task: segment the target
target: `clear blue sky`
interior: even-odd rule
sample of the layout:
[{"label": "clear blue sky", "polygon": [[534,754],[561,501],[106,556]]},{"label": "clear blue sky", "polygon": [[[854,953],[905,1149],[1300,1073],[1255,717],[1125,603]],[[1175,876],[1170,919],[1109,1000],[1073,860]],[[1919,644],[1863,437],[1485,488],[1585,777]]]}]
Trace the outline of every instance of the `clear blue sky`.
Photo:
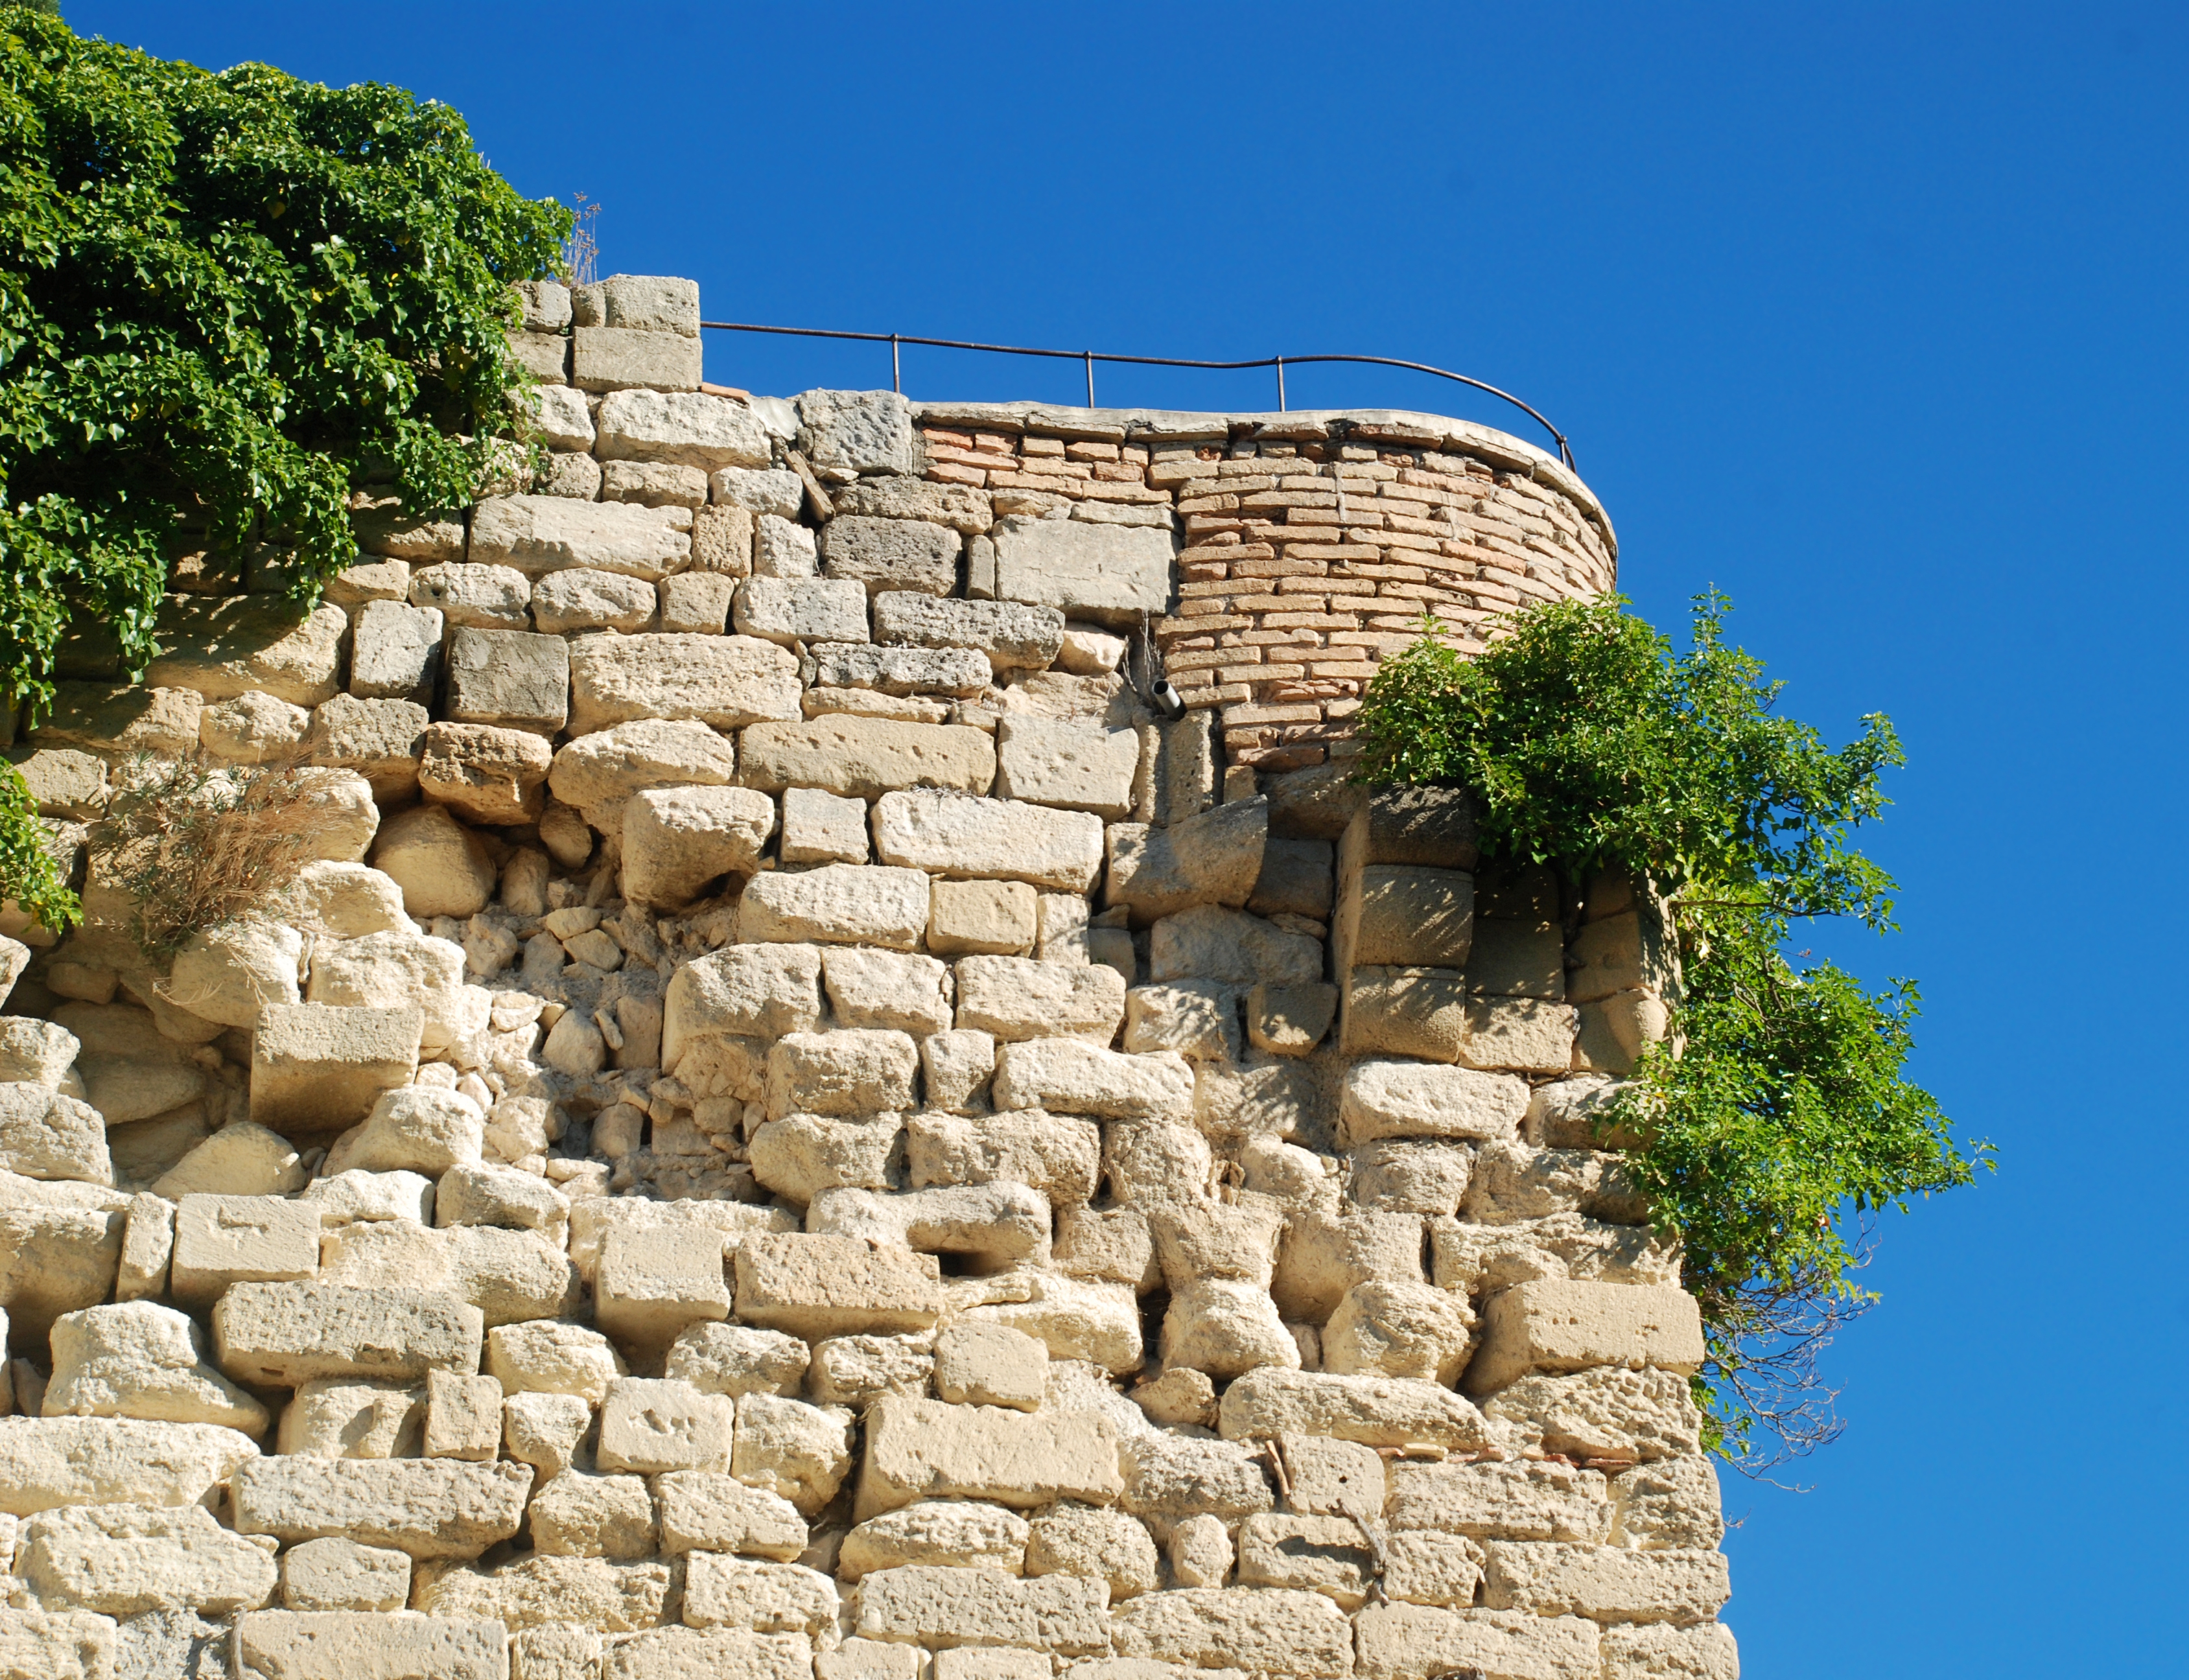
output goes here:
[{"label": "clear blue sky", "polygon": [[[526,193],[597,198],[603,269],[695,275],[708,317],[1203,357],[1365,350],[1462,369],[1521,393],[1564,426],[1621,534],[1623,586],[1663,625],[1712,582],[1735,597],[1737,635],[1790,682],[1789,705],[1840,739],[1871,709],[1895,718],[1912,757],[1873,849],[1902,877],[1903,936],[1836,951],[1870,974],[1914,973],[1928,999],[1920,1069],[1962,1126],[2000,1145],[1997,1177],[1886,1225],[1871,1280],[1886,1300],[1829,1355],[1851,1428],[1798,1474],[1813,1492],[1730,1485],[1735,1627],[1754,1677],[2179,1674],[2189,1279],[2182,1265],[2181,941],[2186,181],[2189,32],[2181,9],[2146,5],[1044,8],[461,5],[76,4],[76,27],[214,67],[255,58],[325,81],[391,80],[464,110],[483,150]],[[761,391],[887,383],[887,352],[714,337],[709,376]],[[908,351],[913,396],[1080,401],[1078,368]],[[1295,372],[1293,405],[1406,405],[1509,421],[1421,376],[1352,370]],[[1266,407],[1266,376],[1101,372],[1106,403]]]}]

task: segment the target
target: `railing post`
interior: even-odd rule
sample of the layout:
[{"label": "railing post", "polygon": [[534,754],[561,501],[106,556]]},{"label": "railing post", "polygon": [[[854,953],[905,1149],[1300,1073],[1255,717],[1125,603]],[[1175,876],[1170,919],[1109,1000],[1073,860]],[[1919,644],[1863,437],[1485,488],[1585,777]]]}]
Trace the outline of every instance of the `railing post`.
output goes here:
[{"label": "railing post", "polygon": [[1083,352],[1085,372],[1087,399],[1087,406],[1091,410],[1095,406],[1093,368],[1093,359],[1091,352]]},{"label": "railing post", "polygon": [[1283,358],[1280,355],[1275,359],[1279,402],[1278,409],[1281,413],[1287,411],[1287,404]]},{"label": "railing post", "polygon": [[893,333],[891,337],[892,359],[892,391],[902,394],[900,339],[898,335]]}]

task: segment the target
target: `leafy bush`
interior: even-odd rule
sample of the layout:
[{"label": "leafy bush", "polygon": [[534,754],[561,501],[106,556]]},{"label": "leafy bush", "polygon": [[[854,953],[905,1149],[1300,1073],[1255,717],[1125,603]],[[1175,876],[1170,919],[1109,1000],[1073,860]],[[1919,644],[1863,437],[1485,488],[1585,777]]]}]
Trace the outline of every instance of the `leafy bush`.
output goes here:
[{"label": "leafy bush", "polygon": [[1485,857],[1493,864],[1548,864],[1568,882],[1570,902],[1597,870],[1627,870],[1666,894],[1683,967],[1670,1042],[1653,1047],[1606,1120],[1642,1139],[1627,1159],[1662,1230],[1682,1240],[1685,1284],[1701,1301],[1711,1357],[1697,1384],[1717,1451],[1744,1462],[1821,1445],[1839,1429],[1815,1362],[1835,1326],[1875,1298],[1857,1285],[1870,1215],[1970,1181],[1988,1145],[1957,1145],[1933,1096],[1903,1076],[1919,994],[1907,980],[1874,993],[1835,965],[1786,953],[1794,921],[1847,916],[1881,933],[1892,929],[1893,881],[1850,844],[1852,829],[1882,811],[1881,772],[1903,761],[1890,722],[1873,714],[1852,743],[1834,751],[1814,729],[1774,711],[1781,684],[1764,680],[1761,662],[1722,641],[1727,600],[1712,593],[1696,601],[1693,648],[1683,653],[1614,597],[1545,605],[1516,615],[1479,659],[1462,659],[1429,623],[1421,638],[1378,670],[1360,716],[1363,780],[1457,784],[1479,796]]},{"label": "leafy bush", "polygon": [[[251,64],[216,74],[76,35],[37,8],[0,7],[0,696],[48,705],[55,655],[71,625],[105,627],[134,673],[147,662],[179,511],[191,508],[218,546],[243,553],[303,600],[355,557],[346,505],[354,485],[389,473],[407,508],[420,512],[467,502],[491,465],[487,434],[506,427],[509,395],[523,379],[503,337],[516,320],[510,282],[554,271],[568,212],[522,199],[476,152],[460,116],[380,84],[331,89]],[[56,927],[75,917],[74,901],[44,859],[18,776],[0,794],[0,888]]]}]

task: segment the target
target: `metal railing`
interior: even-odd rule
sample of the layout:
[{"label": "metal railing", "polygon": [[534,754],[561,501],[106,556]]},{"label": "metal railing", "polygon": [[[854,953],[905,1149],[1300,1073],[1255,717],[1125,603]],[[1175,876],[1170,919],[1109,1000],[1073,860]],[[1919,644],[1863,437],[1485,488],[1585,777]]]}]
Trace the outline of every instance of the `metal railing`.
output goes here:
[{"label": "metal railing", "polygon": [[1562,460],[1569,468],[1577,470],[1568,438],[1545,416],[1522,399],[1480,380],[1416,361],[1366,355],[1330,354],[1271,357],[1239,360],[1207,360],[1010,346],[900,334],[789,327],[701,320],[702,328],[761,334],[889,343],[891,349],[893,389],[902,392],[901,347],[909,345],[1080,361],[1084,368],[1088,407],[1094,407],[1094,364],[1101,363],[1221,371],[1270,368],[1276,371],[1279,412],[1287,411],[1284,372],[1287,365],[1339,363],[1390,367],[1424,373],[1474,388],[1519,408],[1539,423],[1555,440]]}]

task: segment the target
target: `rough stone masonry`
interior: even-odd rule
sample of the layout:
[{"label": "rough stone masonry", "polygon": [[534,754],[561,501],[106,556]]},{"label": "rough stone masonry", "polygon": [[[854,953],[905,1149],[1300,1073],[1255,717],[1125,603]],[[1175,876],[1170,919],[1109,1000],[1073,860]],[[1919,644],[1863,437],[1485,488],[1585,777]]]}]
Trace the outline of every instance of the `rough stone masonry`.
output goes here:
[{"label": "rough stone masonry", "polygon": [[[59,705],[11,749],[65,857],[144,754],[288,763],[326,815],[325,843],[291,890],[151,972],[122,934],[127,896],[91,870],[87,930],[59,943],[12,914],[0,1053],[0,1294],[12,1358],[0,1374],[0,1677],[268,1680],[1182,1680],[1188,1670],[1332,1680],[1732,1678],[1718,1496],[1686,1381],[1704,1355],[1696,1308],[1592,1117],[1663,1022],[1677,976],[1648,896],[1483,868],[1463,799],[1346,783],[1346,721],[1377,662],[1430,609],[1469,639],[1516,604],[1609,587],[1615,545],[1594,498],[1549,456],[1480,427],[1400,413],[1221,416],[913,404],[886,392],[749,399],[701,386],[696,286],[623,275],[578,291],[532,286],[522,335],[550,469],[438,519],[357,498],[358,561],[307,614],[258,590],[258,564],[180,535],[156,665],[131,687],[93,634],[70,647]],[[1144,624],[1191,710],[1161,721],[1121,674]]]}]

